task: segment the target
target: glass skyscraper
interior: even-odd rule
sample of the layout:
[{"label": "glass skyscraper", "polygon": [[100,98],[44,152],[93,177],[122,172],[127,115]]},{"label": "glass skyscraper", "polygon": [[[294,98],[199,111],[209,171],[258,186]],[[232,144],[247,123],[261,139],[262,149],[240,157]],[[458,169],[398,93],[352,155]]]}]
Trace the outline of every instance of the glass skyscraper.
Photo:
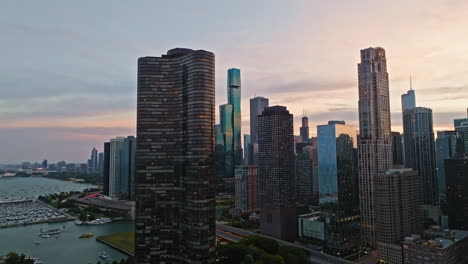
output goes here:
[{"label": "glass skyscraper", "polygon": [[221,132],[223,139],[223,144],[224,149],[222,155],[223,164],[223,168],[224,172],[222,174],[224,178],[234,178],[234,168],[235,164],[234,159],[234,138],[233,133],[234,135],[233,126],[233,105],[229,104],[219,105],[220,119],[220,124]]},{"label": "glass skyscraper", "polygon": [[446,198],[446,187],[445,164],[444,160],[455,157],[457,148],[457,135],[456,131],[437,131],[436,148],[436,155],[437,177],[439,195],[439,199],[442,207],[444,210]]},{"label": "glass skyscraper", "polygon": [[231,120],[232,124],[233,145],[234,163],[236,166],[242,164],[242,158],[241,131],[241,79],[240,70],[235,68],[228,69],[227,86],[228,104],[232,105],[232,116]]},{"label": "glass skyscraper", "polygon": [[269,106],[269,99],[264,97],[258,96],[250,99],[250,127],[251,143],[249,147],[249,151],[250,155],[249,154],[250,161],[249,159],[249,164],[258,164],[258,116],[262,114],[263,110]]},{"label": "glass skyscraper", "polygon": [[415,108],[404,110],[403,115],[404,147],[405,151],[405,165],[407,168],[411,168],[417,171],[422,179],[423,187],[423,204],[437,205],[439,200],[436,171],[435,146],[433,128],[432,109],[421,107],[415,107]]},{"label": "glass skyscraper", "polygon": [[343,215],[353,215],[358,214],[359,208],[358,170],[357,155],[357,128],[352,126],[347,125],[331,121],[326,125],[321,125],[317,127],[318,143],[317,149],[318,155],[319,193],[320,203],[335,202]]},{"label": "glass skyscraper", "polygon": [[[462,118],[458,119],[455,119],[454,122],[455,131],[457,132],[459,139],[457,148],[457,152],[463,155],[464,153],[468,153],[468,118]],[[467,116],[468,114],[468,108],[467,110]]]},{"label": "glass skyscraper", "polygon": [[137,126],[136,170],[135,258],[137,264],[170,263],[214,263],[216,254],[215,213],[215,102],[215,55],[207,51],[176,48],[159,57],[142,57],[138,59]]}]

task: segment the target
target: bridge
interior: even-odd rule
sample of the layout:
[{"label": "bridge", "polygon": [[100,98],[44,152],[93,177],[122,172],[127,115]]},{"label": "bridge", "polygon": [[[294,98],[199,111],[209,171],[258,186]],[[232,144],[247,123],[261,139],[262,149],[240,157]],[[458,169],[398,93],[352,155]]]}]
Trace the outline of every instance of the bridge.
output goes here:
[{"label": "bridge", "polygon": [[[303,246],[291,243],[271,237],[262,235],[265,237],[276,240],[279,244],[283,245],[287,245],[301,248],[305,250],[310,253],[310,259],[311,263],[316,264],[349,264],[353,263],[353,262],[332,256]],[[261,235],[261,234],[256,233],[242,229],[216,223],[216,236],[221,239],[227,240],[228,241],[237,242],[243,238],[247,237],[251,235]]]}]

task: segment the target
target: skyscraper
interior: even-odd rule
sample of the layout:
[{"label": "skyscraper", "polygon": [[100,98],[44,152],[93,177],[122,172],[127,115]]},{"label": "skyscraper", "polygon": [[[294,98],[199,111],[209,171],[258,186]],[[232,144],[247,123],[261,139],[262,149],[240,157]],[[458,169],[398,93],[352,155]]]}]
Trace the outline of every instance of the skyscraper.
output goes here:
[{"label": "skyscraper", "polygon": [[103,172],[103,194],[107,196],[109,195],[110,174],[110,142],[105,142],[104,145],[104,153]]},{"label": "skyscraper", "polygon": [[302,126],[300,128],[300,134],[303,143],[308,143],[309,141],[309,131],[308,118],[307,116],[303,116],[302,119]]},{"label": "skyscraper", "polygon": [[451,158],[445,160],[446,189],[447,197],[447,207],[449,228],[456,229],[468,230],[468,158]]},{"label": "skyscraper", "polygon": [[438,205],[438,190],[436,172],[435,145],[433,129],[432,110],[428,108],[420,107],[415,107],[415,108],[404,110],[403,115],[404,145],[405,153],[405,164],[407,168],[411,168],[417,171],[422,179],[423,185],[423,203],[430,205]]},{"label": "skyscraper", "polygon": [[103,175],[104,163],[104,153],[102,152],[101,151],[98,155],[98,173],[102,175]]},{"label": "skyscraper", "polygon": [[250,156],[249,154],[250,161],[249,159],[249,164],[258,164],[258,116],[262,114],[263,110],[269,106],[269,99],[262,97],[255,97],[250,99],[250,125],[251,145],[249,146],[249,150]]},{"label": "skyscraper", "polygon": [[385,173],[392,165],[392,150],[390,110],[389,101],[389,86],[385,52],[384,48],[368,48],[361,51],[361,61],[358,65],[359,103],[359,114],[360,136],[358,140],[359,182],[361,221],[362,238],[369,245],[375,245],[375,234],[374,185],[373,180],[375,176]]},{"label": "skyscraper", "polygon": [[357,128],[349,125],[345,125],[344,122],[340,123],[329,121],[327,125],[321,125],[317,127],[318,143],[317,153],[318,155],[319,191],[320,203],[332,202],[336,203],[340,212],[340,216],[347,216],[359,214],[359,201],[357,147]]},{"label": "skyscraper", "polygon": [[258,208],[258,170],[257,166],[253,165],[245,165],[241,166],[236,166],[235,171],[235,201],[236,209],[241,210],[248,210],[252,211]]},{"label": "skyscraper", "polygon": [[234,162],[235,166],[242,164],[242,160],[243,152],[242,154],[241,135],[241,80],[240,69],[232,68],[228,70],[227,84],[228,100],[228,104],[232,104],[232,120],[233,140]]},{"label": "skyscraper", "polygon": [[392,137],[392,141],[393,159],[393,165],[400,165],[400,166],[404,165],[404,153],[403,140],[402,136],[399,132],[395,132],[391,132]]},{"label": "skyscraper", "polygon": [[234,150],[233,123],[233,105],[229,104],[224,104],[219,106],[221,131],[223,138],[223,143],[222,145],[224,148],[222,155],[223,163],[223,167],[222,165],[223,173],[222,171],[223,178],[234,178],[234,168],[235,164],[234,155]]},{"label": "skyscraper", "polygon": [[243,163],[244,165],[248,165],[249,163],[249,146],[251,143],[251,136],[247,134],[244,134],[244,142],[243,140],[244,148],[244,152]]},{"label": "skyscraper", "polygon": [[260,226],[261,233],[267,235],[280,239],[288,241],[293,241],[297,235],[297,224],[295,190],[294,163],[295,159],[294,150],[293,119],[293,115],[283,106],[273,106],[264,109],[263,113],[258,118],[258,138],[259,150],[258,154],[260,209],[261,207]]},{"label": "skyscraper", "polygon": [[126,199],[134,200],[135,196],[134,188],[135,186],[135,161],[136,141],[135,137],[131,136],[125,138],[123,143],[121,157],[121,162],[120,166],[121,170],[120,192],[119,197]]},{"label": "skyscraper", "polygon": [[124,146],[125,137],[118,137],[110,140],[110,154],[109,177],[109,196],[116,198],[120,196],[121,192],[122,178],[122,170],[121,165],[123,162],[122,157]]},{"label": "skyscraper", "polygon": [[409,89],[405,95],[404,93],[401,97],[402,103],[402,111],[409,110],[415,108],[416,106],[415,92],[412,88],[412,85],[410,80],[410,91]]},{"label": "skyscraper", "polygon": [[90,157],[91,164],[90,162],[91,168],[89,168],[89,169],[91,173],[97,173],[98,171],[98,152],[96,148],[93,148],[91,154],[91,159]]},{"label": "skyscraper", "polygon": [[436,158],[437,174],[437,178],[439,197],[441,204],[442,209],[446,208],[445,207],[446,197],[446,187],[445,164],[445,159],[447,159],[455,157],[457,149],[457,135],[456,131],[437,131],[436,148]]},{"label": "skyscraper", "polygon": [[176,48],[159,57],[141,57],[138,61],[137,143],[136,156],[136,189],[135,254],[136,262],[140,264],[164,263],[212,263],[215,258],[215,144],[214,124],[215,106],[215,59],[213,53],[201,50],[193,50]]},{"label": "skyscraper", "polygon": [[48,161],[47,160],[43,160],[42,163],[42,167],[43,169],[47,169],[48,167]]},{"label": "skyscraper", "polygon": [[377,248],[379,259],[386,261],[383,263],[402,263],[402,249],[400,242],[407,236],[414,234],[420,234],[423,230],[423,215],[421,207],[422,203],[421,179],[416,172],[409,169],[390,169],[385,176],[380,174],[374,178],[375,182],[375,209],[376,221],[375,219],[376,231]]},{"label": "skyscraper", "polygon": [[304,151],[303,153],[296,155],[295,164],[295,183],[296,197],[298,202],[306,205],[313,204],[314,200],[313,178],[314,168],[313,162],[310,156],[310,151]]},{"label": "skyscraper", "polygon": [[[456,131],[459,138],[457,149],[459,149],[456,151],[462,155],[465,153],[468,153],[468,117],[466,118],[455,119],[454,122],[455,131]],[[468,114],[468,108],[467,110],[467,116]]]}]

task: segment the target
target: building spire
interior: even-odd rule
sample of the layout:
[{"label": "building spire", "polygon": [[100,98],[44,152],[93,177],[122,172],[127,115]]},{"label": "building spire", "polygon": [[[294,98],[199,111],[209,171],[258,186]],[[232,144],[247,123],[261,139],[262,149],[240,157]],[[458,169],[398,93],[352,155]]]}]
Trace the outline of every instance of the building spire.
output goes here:
[{"label": "building spire", "polygon": [[412,88],[412,79],[410,74],[410,90],[414,90]]}]

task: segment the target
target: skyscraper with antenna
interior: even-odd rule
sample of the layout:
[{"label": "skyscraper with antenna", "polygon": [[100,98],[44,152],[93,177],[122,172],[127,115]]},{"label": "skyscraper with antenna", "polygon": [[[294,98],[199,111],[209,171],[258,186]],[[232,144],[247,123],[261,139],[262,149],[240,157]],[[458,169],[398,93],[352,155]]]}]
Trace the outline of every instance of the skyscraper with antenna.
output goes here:
[{"label": "skyscraper with antenna", "polygon": [[305,109],[303,109],[302,124],[302,125],[300,128],[300,135],[303,143],[308,143],[309,141],[309,129],[307,113]]}]

